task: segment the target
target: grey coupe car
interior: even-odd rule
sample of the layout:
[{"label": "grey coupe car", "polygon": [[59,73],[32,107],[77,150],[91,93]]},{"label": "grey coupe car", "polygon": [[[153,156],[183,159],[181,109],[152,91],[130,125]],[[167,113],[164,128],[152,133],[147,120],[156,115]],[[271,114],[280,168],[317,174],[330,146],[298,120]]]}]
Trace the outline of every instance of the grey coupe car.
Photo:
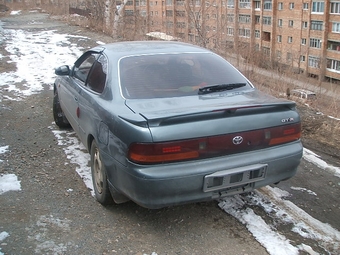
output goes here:
[{"label": "grey coupe car", "polygon": [[279,182],[294,176],[302,156],[302,145],[300,140],[301,128],[300,118],[296,110],[294,102],[273,97],[259,91],[234,67],[222,57],[206,49],[180,42],[152,41],[119,42],[96,47],[86,52],[70,67],[66,65],[59,67],[54,71],[57,75],[54,85],[53,113],[55,122],[61,129],[71,125],[91,155],[91,169],[96,199],[104,205],[112,202],[121,203],[130,200],[144,207],[154,209],[173,205],[218,199],[226,196],[248,192],[260,187]]}]

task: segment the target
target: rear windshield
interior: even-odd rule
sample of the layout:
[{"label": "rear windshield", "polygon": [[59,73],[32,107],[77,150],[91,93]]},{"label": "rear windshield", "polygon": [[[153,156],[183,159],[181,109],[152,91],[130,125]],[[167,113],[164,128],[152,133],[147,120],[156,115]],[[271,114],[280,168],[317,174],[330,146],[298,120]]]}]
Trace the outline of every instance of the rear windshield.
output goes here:
[{"label": "rear windshield", "polygon": [[121,59],[119,64],[120,82],[123,97],[129,99],[144,99],[153,98],[178,97],[192,95],[197,95],[198,89],[205,86],[238,83],[247,83],[247,85],[236,90],[251,88],[245,78],[225,60],[215,54],[207,53],[186,53],[184,54],[164,54],[148,55],[132,56]]}]

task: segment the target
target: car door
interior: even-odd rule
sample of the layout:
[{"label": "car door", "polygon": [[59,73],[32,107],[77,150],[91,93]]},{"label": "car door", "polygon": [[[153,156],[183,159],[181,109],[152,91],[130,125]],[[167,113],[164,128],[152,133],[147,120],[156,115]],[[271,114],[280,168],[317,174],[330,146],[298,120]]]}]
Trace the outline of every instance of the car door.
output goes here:
[{"label": "car door", "polygon": [[60,89],[59,96],[64,105],[63,109],[65,114],[71,125],[76,133],[79,133],[79,122],[80,112],[79,103],[79,99],[81,95],[81,91],[84,90],[86,81],[91,69],[97,58],[99,54],[96,52],[90,51],[83,54],[75,63],[70,76],[68,84]]},{"label": "car door", "polygon": [[95,136],[100,128],[98,127],[102,124],[102,119],[100,116],[101,109],[100,105],[104,100],[102,96],[102,93],[105,87],[107,75],[107,59],[102,55],[97,55],[96,61],[93,64],[87,77],[84,90],[82,90],[78,101],[80,114],[78,119],[79,123],[79,136],[85,145],[86,143],[88,134],[90,133]]}]

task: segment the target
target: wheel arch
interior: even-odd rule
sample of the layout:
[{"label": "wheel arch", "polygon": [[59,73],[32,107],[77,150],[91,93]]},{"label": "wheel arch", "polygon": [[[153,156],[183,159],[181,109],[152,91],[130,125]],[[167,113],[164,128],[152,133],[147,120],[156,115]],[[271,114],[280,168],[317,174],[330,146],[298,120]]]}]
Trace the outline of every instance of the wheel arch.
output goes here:
[{"label": "wheel arch", "polygon": [[93,135],[91,134],[89,134],[87,138],[87,149],[90,154],[91,152],[91,148],[93,140],[95,139]]}]

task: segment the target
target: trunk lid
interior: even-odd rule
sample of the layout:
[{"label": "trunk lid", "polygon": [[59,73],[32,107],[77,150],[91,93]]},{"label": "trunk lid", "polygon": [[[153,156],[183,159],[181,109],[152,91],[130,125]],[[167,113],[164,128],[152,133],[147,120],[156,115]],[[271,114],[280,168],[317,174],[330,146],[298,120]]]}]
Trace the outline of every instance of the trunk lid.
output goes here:
[{"label": "trunk lid", "polygon": [[154,142],[186,139],[219,135],[224,134],[240,134],[247,131],[265,129],[271,127],[286,125],[300,122],[299,116],[295,109],[295,102],[276,98],[263,93],[255,89],[246,91],[216,93],[194,96],[170,98],[162,98],[143,100],[126,100],[126,105],[135,113],[144,117],[148,124]]}]

